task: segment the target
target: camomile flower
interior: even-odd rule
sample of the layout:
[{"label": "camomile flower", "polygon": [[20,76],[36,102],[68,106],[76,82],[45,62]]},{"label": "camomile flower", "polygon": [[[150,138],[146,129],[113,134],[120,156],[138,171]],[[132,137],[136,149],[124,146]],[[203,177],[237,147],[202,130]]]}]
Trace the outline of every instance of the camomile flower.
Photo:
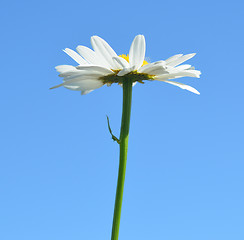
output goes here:
[{"label": "camomile flower", "polygon": [[84,46],[79,46],[76,48],[77,52],[67,48],[64,51],[79,64],[78,66],[64,65],[57,66],[56,70],[61,74],[58,76],[63,77],[63,83],[60,84],[51,88],[52,89],[62,86],[72,90],[81,91],[82,94],[86,94],[96,89],[101,87],[105,84],[109,86],[114,83],[122,85],[125,80],[130,78],[133,82],[133,86],[137,82],[144,83],[145,80],[156,80],[168,83],[197,94],[201,94],[197,90],[190,86],[175,81],[169,80],[184,77],[194,77],[199,78],[201,73],[200,71],[193,69],[195,68],[188,64],[179,65],[195,56],[195,53],[185,55],[179,54],[173,56],[165,60],[149,63],[145,59],[145,55],[146,45],[144,35],[137,35],[134,39],[131,45],[130,50],[128,55],[120,55],[119,57],[106,41],[97,36],[91,37],[91,44],[94,50],[92,50]]},{"label": "camomile flower", "polygon": [[132,86],[138,82],[143,83],[146,81],[152,81],[156,80],[171,84],[195,93],[200,94],[197,90],[190,86],[171,80],[183,77],[200,77],[201,72],[195,69],[191,65],[187,64],[180,65],[194,56],[194,53],[185,55],[179,54],[173,56],[167,59],[151,63],[145,60],[145,55],[146,45],[144,35],[137,35],[132,42],[128,55],[117,55],[107,42],[97,36],[91,37],[91,43],[93,50],[84,46],[77,46],[76,52],[68,48],[63,51],[66,53],[78,63],[78,66],[64,65],[57,66],[56,69],[60,74],[58,75],[63,78],[63,82],[51,88],[52,89],[62,86],[72,90],[81,91],[81,94],[86,94],[105,85],[109,86],[114,83],[119,84],[123,89],[123,99],[121,125],[119,138],[113,135],[109,122],[109,118],[107,116],[108,128],[113,140],[117,142],[120,147],[118,176],[114,210],[113,222],[111,240],[118,240],[124,186],[128,146],[130,122],[132,95]]}]

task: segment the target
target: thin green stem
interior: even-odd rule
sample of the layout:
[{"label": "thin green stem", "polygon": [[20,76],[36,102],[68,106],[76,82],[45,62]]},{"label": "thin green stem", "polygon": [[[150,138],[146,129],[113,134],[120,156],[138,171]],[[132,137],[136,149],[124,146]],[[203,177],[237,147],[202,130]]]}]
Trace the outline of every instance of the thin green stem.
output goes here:
[{"label": "thin green stem", "polygon": [[118,176],[115,205],[114,210],[113,224],[111,240],[118,240],[119,234],[119,230],[121,213],[123,194],[125,177],[126,167],[127,157],[128,143],[129,133],[130,117],[131,111],[132,89],[132,81],[129,79],[124,79],[123,84],[123,103],[122,118],[121,122],[120,143],[120,158]]}]

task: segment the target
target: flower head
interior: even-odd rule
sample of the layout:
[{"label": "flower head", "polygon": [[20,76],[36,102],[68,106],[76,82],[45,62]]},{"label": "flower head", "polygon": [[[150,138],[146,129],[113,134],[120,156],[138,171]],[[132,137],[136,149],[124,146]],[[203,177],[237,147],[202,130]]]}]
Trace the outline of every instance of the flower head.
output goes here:
[{"label": "flower head", "polygon": [[79,46],[76,48],[77,52],[67,48],[64,51],[79,64],[78,66],[64,65],[57,66],[56,70],[61,74],[58,76],[63,77],[63,83],[53,87],[51,89],[63,86],[69,89],[74,90],[81,91],[82,94],[86,94],[106,84],[109,85],[116,83],[122,85],[129,77],[135,85],[136,82],[144,83],[145,80],[156,80],[165,82],[179,87],[185,89],[194,93],[199,94],[197,90],[190,86],[177,82],[168,80],[183,77],[200,77],[201,72],[195,69],[190,64],[179,65],[196,55],[194,53],[185,55],[179,54],[173,56],[164,61],[163,60],[151,63],[148,63],[145,59],[145,55],[146,45],[144,35],[137,35],[134,39],[131,45],[129,55],[120,55],[119,57],[106,41],[97,36],[91,37],[91,44],[94,50],[92,50],[84,46]]}]

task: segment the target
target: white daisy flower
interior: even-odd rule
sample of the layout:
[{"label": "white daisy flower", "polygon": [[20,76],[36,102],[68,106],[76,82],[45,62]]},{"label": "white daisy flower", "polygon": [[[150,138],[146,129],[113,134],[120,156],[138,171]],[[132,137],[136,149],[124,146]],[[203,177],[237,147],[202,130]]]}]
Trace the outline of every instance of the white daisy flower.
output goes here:
[{"label": "white daisy flower", "polygon": [[106,41],[97,36],[91,37],[91,44],[94,50],[94,51],[84,46],[79,46],[76,48],[77,52],[67,48],[64,51],[79,64],[78,66],[64,65],[57,66],[56,70],[61,74],[58,76],[63,77],[63,83],[51,88],[52,89],[62,86],[72,90],[81,91],[82,94],[86,94],[106,84],[109,86],[114,83],[122,85],[124,81],[129,78],[133,81],[133,85],[137,82],[144,83],[143,80],[156,80],[165,82],[187,90],[197,94],[201,94],[197,90],[190,86],[177,82],[168,80],[183,77],[200,77],[201,72],[195,69],[190,64],[179,65],[196,55],[194,53],[185,55],[179,54],[173,56],[164,61],[159,61],[152,63],[148,63],[145,59],[145,53],[146,47],[144,35],[137,35],[133,41],[130,48],[129,55],[120,55],[119,57]]}]

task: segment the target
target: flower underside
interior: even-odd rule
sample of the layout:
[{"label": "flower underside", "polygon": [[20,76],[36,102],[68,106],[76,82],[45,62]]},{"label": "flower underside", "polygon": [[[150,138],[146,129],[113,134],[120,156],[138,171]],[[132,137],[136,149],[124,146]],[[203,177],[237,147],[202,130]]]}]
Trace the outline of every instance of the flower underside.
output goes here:
[{"label": "flower underside", "polygon": [[[122,84],[124,80],[125,81],[130,80],[133,82],[145,83],[142,81],[144,80],[153,80],[154,76],[155,75],[151,75],[144,73],[138,73],[137,71],[133,71],[127,74],[122,76],[118,76],[117,74],[118,74],[120,70],[113,70],[114,72],[114,74],[107,75],[100,78],[103,82],[104,84],[108,84],[109,85],[113,83],[117,83]],[[129,61],[129,56],[124,54],[120,55],[118,55],[127,61],[128,63]],[[149,63],[148,62],[144,60],[142,66],[143,66]]]},{"label": "flower underside", "polygon": [[134,83],[135,82],[144,83],[143,80],[152,80],[154,79],[154,75],[150,75],[145,73],[139,73],[136,71],[131,72],[123,76],[119,76],[117,75],[118,71],[114,71],[116,72],[113,74],[108,75],[100,77],[104,84],[108,84],[117,83],[122,84],[124,80],[125,81],[130,80]]}]

